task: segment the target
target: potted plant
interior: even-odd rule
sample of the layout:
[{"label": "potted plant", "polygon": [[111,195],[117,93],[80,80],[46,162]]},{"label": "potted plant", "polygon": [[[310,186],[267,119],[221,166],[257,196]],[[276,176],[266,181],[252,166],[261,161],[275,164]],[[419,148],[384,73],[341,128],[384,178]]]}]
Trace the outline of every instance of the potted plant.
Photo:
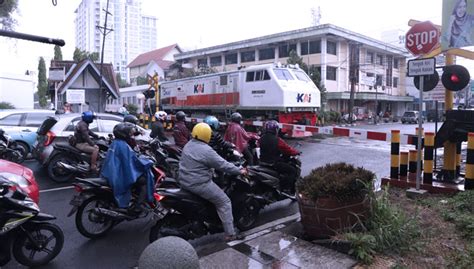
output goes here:
[{"label": "potted plant", "polygon": [[299,180],[296,185],[299,208],[301,216],[301,222],[305,232],[309,237],[316,238],[327,238],[338,232],[352,228],[359,220],[363,220],[368,215],[369,209],[369,199],[367,195],[372,185],[375,178],[374,173],[361,167],[357,168],[350,164],[344,163],[333,163],[312,170],[309,175]]}]

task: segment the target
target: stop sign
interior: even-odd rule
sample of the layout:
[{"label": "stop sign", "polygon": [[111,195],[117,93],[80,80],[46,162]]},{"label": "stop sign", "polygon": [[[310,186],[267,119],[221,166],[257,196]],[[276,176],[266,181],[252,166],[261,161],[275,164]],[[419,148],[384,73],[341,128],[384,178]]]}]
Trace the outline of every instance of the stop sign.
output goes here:
[{"label": "stop sign", "polygon": [[425,21],[414,25],[406,34],[406,38],[405,43],[406,47],[414,56],[423,55],[428,53],[434,49],[439,43],[440,36],[440,32],[434,24],[429,21]]}]

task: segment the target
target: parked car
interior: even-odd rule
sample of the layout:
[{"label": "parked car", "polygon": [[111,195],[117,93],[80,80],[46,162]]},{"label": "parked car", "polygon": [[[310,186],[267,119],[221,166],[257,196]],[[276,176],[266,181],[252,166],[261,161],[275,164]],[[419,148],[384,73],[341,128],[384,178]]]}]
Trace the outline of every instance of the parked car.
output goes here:
[{"label": "parked car", "polygon": [[446,113],[442,110],[438,110],[437,114],[437,118],[436,115],[436,109],[432,109],[427,111],[427,115],[426,117],[428,122],[433,121],[443,121],[444,119],[444,113]]},{"label": "parked car", "polygon": [[[58,115],[55,117],[49,117],[45,120],[37,131],[38,135],[33,153],[33,157],[39,161],[42,166],[46,167],[49,163],[54,144],[59,142],[68,143],[69,136],[74,134],[75,127],[78,122],[81,121],[81,114],[73,113],[75,114],[66,114]],[[99,113],[94,121],[89,125],[89,129],[98,135],[103,137],[107,137],[111,134],[113,134],[113,128],[119,123],[123,122],[123,117],[115,115],[103,113]],[[137,125],[138,129],[144,134],[137,137],[137,140],[149,141],[151,139],[149,136],[150,130],[147,130]]]},{"label": "parked car", "polygon": [[30,169],[21,165],[5,160],[0,159],[0,175],[9,180],[16,183],[22,190],[26,192],[33,201],[38,204],[39,200],[39,188],[34,176],[33,171]]},{"label": "parked car", "polygon": [[[418,123],[419,116],[419,112],[417,111],[406,111],[403,115],[401,119],[402,124],[407,123]],[[422,122],[424,122],[424,117],[422,117]]]},{"label": "parked car", "polygon": [[23,148],[24,156],[25,160],[29,153],[32,153],[37,137],[37,133],[35,132],[14,132],[8,134],[11,138],[12,140],[16,141],[17,146],[21,147]]}]

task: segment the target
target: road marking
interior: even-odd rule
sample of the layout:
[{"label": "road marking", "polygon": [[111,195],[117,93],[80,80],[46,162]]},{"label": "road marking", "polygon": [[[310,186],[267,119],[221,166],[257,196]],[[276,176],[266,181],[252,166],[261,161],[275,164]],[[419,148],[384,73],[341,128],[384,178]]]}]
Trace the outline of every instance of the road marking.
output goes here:
[{"label": "road marking", "polygon": [[43,193],[57,191],[63,190],[70,189],[74,188],[74,186],[65,186],[67,187],[51,188],[53,189],[40,190],[39,193]]}]

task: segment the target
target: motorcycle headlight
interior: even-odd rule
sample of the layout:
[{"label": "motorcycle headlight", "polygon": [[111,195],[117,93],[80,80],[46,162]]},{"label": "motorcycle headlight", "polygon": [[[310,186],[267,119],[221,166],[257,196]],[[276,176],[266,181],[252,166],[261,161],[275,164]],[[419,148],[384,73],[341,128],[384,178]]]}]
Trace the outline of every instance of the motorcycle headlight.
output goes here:
[{"label": "motorcycle headlight", "polygon": [[1,172],[0,175],[15,183],[19,186],[23,188],[27,187],[31,184],[22,176],[18,175],[7,172]]}]

